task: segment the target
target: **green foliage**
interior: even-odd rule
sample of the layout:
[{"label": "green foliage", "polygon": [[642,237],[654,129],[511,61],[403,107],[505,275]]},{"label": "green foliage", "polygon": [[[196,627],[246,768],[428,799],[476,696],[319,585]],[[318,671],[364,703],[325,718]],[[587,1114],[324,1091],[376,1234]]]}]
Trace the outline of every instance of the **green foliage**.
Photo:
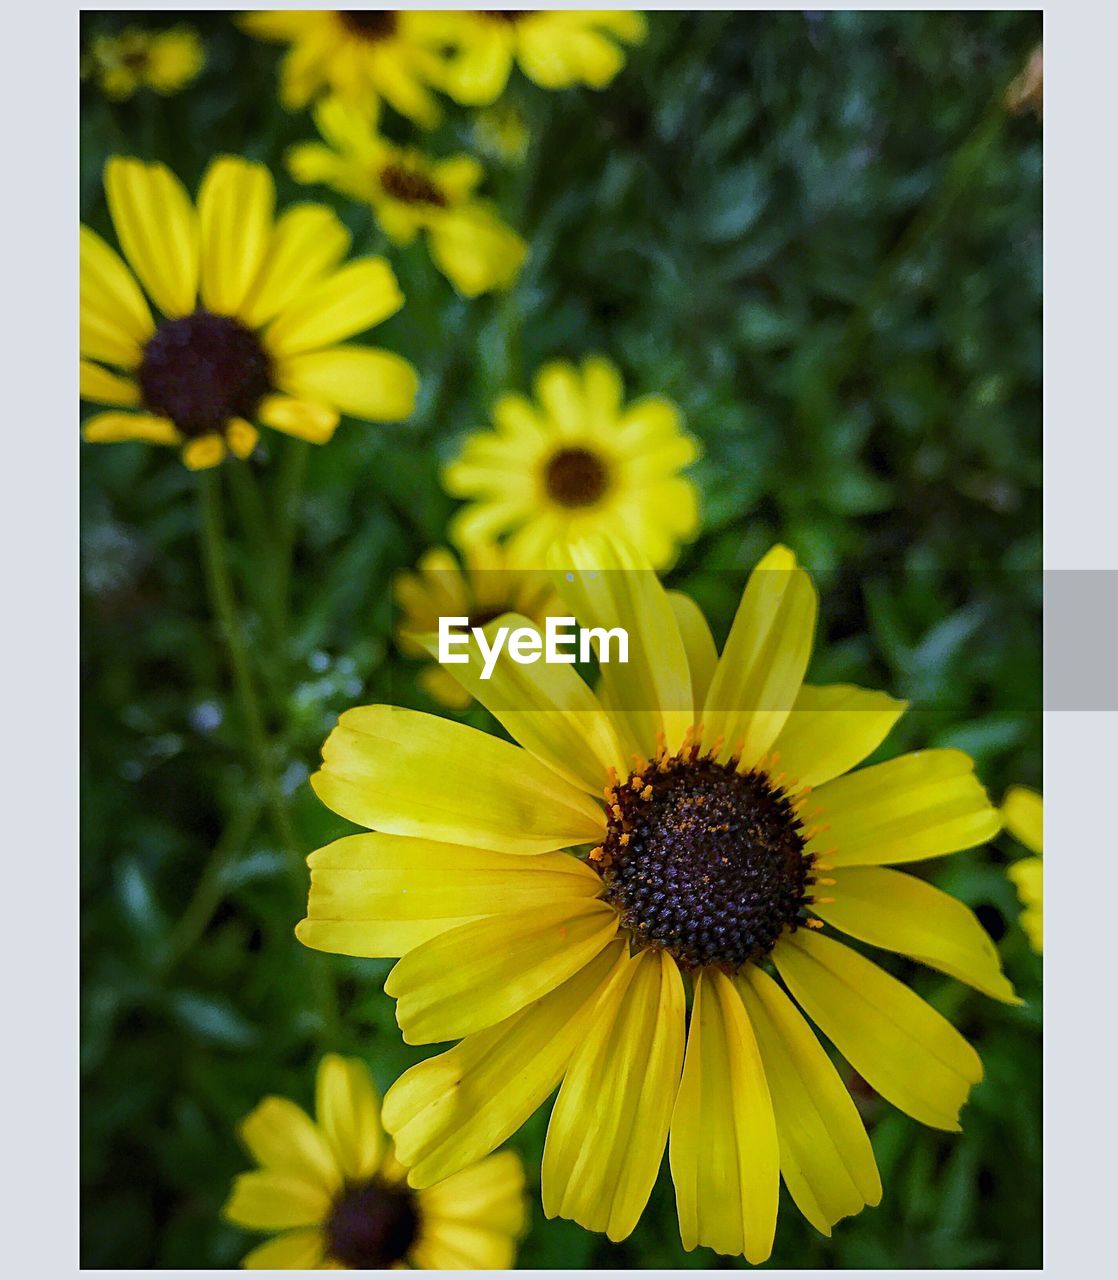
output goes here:
[{"label": "green foliage", "polygon": [[[913,700],[887,751],[951,743],[972,752],[996,800],[1010,782],[1040,783],[1040,131],[1033,117],[1005,117],[1000,95],[1041,34],[1036,13],[730,13],[652,14],[650,38],[608,91],[546,94],[518,77],[509,88],[533,135],[523,168],[491,166],[488,190],[531,245],[530,263],[511,297],[463,302],[419,247],[392,255],[408,304],[377,336],[417,364],[423,385],[415,419],[391,429],[344,423],[331,445],[311,452],[271,434],[250,467],[225,469],[235,571],[281,778],[306,852],[347,830],[305,786],[325,734],[346,706],[381,699],[432,709],[391,641],[390,576],[443,538],[451,503],[438,489],[437,468],[502,388],[521,387],[544,358],[604,351],[624,369],[630,393],[661,391],[677,399],[702,446],[703,530],[670,579],[696,596],[724,637],[748,567],[777,538],[816,570],[824,602],[813,678],[874,684]],[[294,941],[306,876],[284,856],[249,758],[220,636],[207,611],[193,478],[166,452],[123,444],[84,450],[82,482],[82,1264],[93,1267],[233,1266],[248,1240],[217,1217],[232,1176],[247,1166],[234,1123],[270,1091],[310,1103],[313,1064],[326,1048],[363,1054],[383,1088],[423,1052],[403,1046],[381,986],[389,964],[312,955]],[[1007,1009],[912,964],[886,959],[973,1038],[987,1067],[957,1136],[922,1129],[854,1081],[881,1166],[885,1200],[824,1239],[784,1204],[772,1266],[1031,1267],[1040,1265],[1041,1132],[1040,962],[1028,951],[1002,866],[1021,853],[1005,838],[922,871],[980,910],[1026,1003]],[[81,181],[83,219],[108,232],[99,171],[112,151],[163,158],[192,184],[214,151],[239,152],[272,165],[282,201],[307,194],[284,175],[284,148],[313,132],[308,115],[285,115],[274,98],[276,50],[243,38],[224,14],[190,14],[207,39],[208,70],[187,93],[114,105],[83,89]],[[621,1245],[535,1214],[520,1260],[528,1267],[718,1266],[711,1252],[682,1253],[666,1167],[640,1227]],[[353,227],[357,250],[386,250],[366,211],[319,192]],[[440,154],[471,145],[470,114],[453,110],[429,144]],[[537,1181],[547,1108],[514,1140]],[[87,14],[85,33],[135,20],[169,26],[176,15]],[[289,611],[278,610],[285,539],[295,540]]]}]

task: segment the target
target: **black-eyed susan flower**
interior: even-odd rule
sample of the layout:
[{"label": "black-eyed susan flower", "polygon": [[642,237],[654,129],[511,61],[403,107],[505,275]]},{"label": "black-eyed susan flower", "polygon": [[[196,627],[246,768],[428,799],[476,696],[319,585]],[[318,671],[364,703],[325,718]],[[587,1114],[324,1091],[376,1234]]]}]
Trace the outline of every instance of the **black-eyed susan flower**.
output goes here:
[{"label": "black-eyed susan flower", "polygon": [[[558,604],[548,573],[511,567],[505,550],[492,542],[467,546],[458,558],[447,548],[432,548],[421,556],[414,572],[400,572],[393,581],[393,592],[402,614],[397,627],[397,642],[404,653],[413,657],[430,656],[419,638],[437,632],[441,617],[465,617],[469,626],[484,626],[505,613],[524,615],[541,628],[549,613],[554,613]],[[430,661],[419,675],[419,683],[437,702],[459,711],[472,703],[472,695],[440,665]]]},{"label": "black-eyed susan flower", "polygon": [[412,413],[418,382],[413,366],[389,351],[343,341],[385,320],[404,303],[394,275],[384,258],[364,257],[343,264],[351,236],[331,210],[313,203],[296,204],[274,220],[274,181],[265,166],[224,155],[212,163],[203,178],[195,207],[183,186],[165,165],[113,156],[105,167],[105,189],[109,210],[126,263],[94,230],[81,227],[80,304],[80,394],[84,401],[113,407],[86,420],[83,436],[93,442],[136,440],[181,447],[184,462],[193,469],[215,465],[230,451],[244,458],[256,447],[258,422],[320,444],[330,438],[342,413],[379,421],[401,420]]},{"label": "black-eyed susan flower", "polygon": [[951,1131],[982,1069],[977,1053],[937,1010],[833,933],[915,958],[1005,1002],[1015,999],[992,942],[970,910],[927,882],[890,866],[950,853],[991,839],[1001,823],[962,751],[926,750],[856,769],[882,742],[906,705],[878,691],[804,684],[818,603],[812,582],[785,547],[774,547],[752,574],[720,657],[700,609],[687,597],[665,591],[640,556],[606,537],[556,549],[557,589],[582,626],[628,631],[630,661],[602,663],[597,694],[569,666],[502,662],[485,682],[477,664],[448,668],[502,723],[519,746],[446,719],[386,705],[349,710],[327,740],[313,786],[326,806],[372,831],[343,838],[312,854],[308,914],[296,933],[310,947],[358,956],[403,956],[385,983],[408,1043],[461,1042],[406,1072],[386,1095],[384,1117],[414,1187],[425,1187],[478,1159],[518,1128],[558,1085],[541,1167],[544,1210],[620,1240],[635,1228],[668,1145],[683,1243],[762,1261],[772,1249],[780,1176],[801,1212],[822,1232],[882,1196],[872,1148],[852,1100],[801,1011],[881,1096],[925,1124]]},{"label": "black-eyed susan flower", "polygon": [[314,1120],[294,1102],[277,1096],[266,1097],[240,1125],[240,1137],[260,1167],[237,1178],[222,1213],[227,1220],[246,1229],[280,1233],[248,1254],[241,1265],[253,1269],[499,1269],[511,1267],[525,1220],[524,1180],[521,1162],[513,1151],[492,1155],[421,1191],[414,1190],[381,1127],[379,1099],[363,1061],[327,1054],[317,1070]]},{"label": "black-eyed susan flower", "polygon": [[1006,830],[1036,856],[1020,859],[1010,865],[1006,872],[1015,886],[1023,907],[1020,922],[1028,937],[1033,950],[1040,954],[1043,950],[1043,802],[1040,794],[1027,787],[1015,786],[1008,789],[1003,799],[1002,814]]},{"label": "black-eyed susan flower", "polygon": [[625,65],[625,46],[643,42],[647,28],[643,13],[625,10],[608,11],[573,9],[565,10],[463,12],[439,15],[442,33],[455,49],[446,77],[445,88],[457,101],[474,106],[492,103],[503,93],[515,62],[536,85],[553,91],[581,84],[595,89],[605,88]]},{"label": "black-eyed susan flower", "polygon": [[697,489],[681,471],[699,455],[696,441],[684,431],[679,411],[669,399],[653,394],[625,406],[622,381],[616,366],[601,357],[590,357],[578,368],[564,360],[548,363],[538,371],[534,384],[536,404],[519,394],[503,394],[491,408],[492,427],[469,435],[456,459],[444,468],[442,479],[449,494],[468,501],[450,522],[451,539],[461,546],[482,538],[507,537],[512,562],[544,568],[548,550],[557,539],[575,539],[601,531],[616,533],[635,545],[657,570],[673,564],[680,544],[696,536],[699,520]]},{"label": "black-eyed susan flower", "polygon": [[381,100],[423,128],[435,127],[442,115],[431,89],[442,87],[446,73],[442,36],[430,13],[411,10],[386,11],[378,10],[264,10],[243,14],[239,24],[248,33],[260,39],[290,45],[280,70],[280,99],[287,110],[300,110],[324,92],[336,94],[363,114],[375,110]]},{"label": "black-eyed susan flower", "polygon": [[115,35],[99,34],[92,39],[88,53],[82,60],[82,76],[93,80],[107,97],[119,101],[128,99],[141,88],[148,88],[161,95],[171,95],[186,87],[200,74],[205,60],[204,46],[196,30],[188,25],[180,25],[165,31],[149,31],[136,26],[127,27]]},{"label": "black-eyed susan flower", "polygon": [[440,160],[431,159],[414,148],[397,146],[378,134],[375,114],[360,113],[337,98],[325,100],[314,112],[315,122],[325,142],[298,144],[288,152],[288,168],[299,183],[324,183],[339,192],[369,204],[381,228],[395,245],[406,246],[425,233],[432,261],[460,293],[468,297],[509,287],[515,280],[529,251],[526,242],[502,221],[493,205],[475,194],[484,174],[476,159],[463,153]]}]

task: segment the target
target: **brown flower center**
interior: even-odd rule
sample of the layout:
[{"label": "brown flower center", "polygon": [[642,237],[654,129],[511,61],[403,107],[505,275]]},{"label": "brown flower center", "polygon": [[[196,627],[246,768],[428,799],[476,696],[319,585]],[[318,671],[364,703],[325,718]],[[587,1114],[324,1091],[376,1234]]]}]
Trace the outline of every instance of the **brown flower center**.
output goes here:
[{"label": "brown flower center", "polygon": [[592,506],[603,497],[609,487],[609,474],[605,462],[599,455],[584,447],[574,446],[560,449],[551,456],[544,467],[544,482],[549,497],[559,505],[571,508]]},{"label": "brown flower center", "polygon": [[414,1193],[405,1186],[387,1184],[375,1179],[345,1187],[336,1200],[325,1225],[329,1253],[332,1259],[351,1269],[385,1269],[403,1260],[415,1241],[419,1231],[419,1214]]},{"label": "brown flower center", "polygon": [[379,175],[380,183],[385,193],[400,201],[415,204],[426,204],[442,208],[447,206],[448,201],[444,193],[423,173],[396,163],[390,163],[381,169]]},{"label": "brown flower center", "polygon": [[390,38],[397,32],[398,16],[396,11],[364,11],[335,11],[352,34],[367,41],[376,42]]}]

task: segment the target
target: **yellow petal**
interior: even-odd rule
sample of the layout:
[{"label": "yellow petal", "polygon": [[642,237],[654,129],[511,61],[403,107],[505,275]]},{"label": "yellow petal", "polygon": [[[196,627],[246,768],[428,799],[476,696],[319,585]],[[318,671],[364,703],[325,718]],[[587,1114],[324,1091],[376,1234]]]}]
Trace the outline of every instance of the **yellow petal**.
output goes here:
[{"label": "yellow petal", "polygon": [[509,288],[514,282],[529,252],[527,243],[483,204],[474,203],[451,211],[437,218],[429,229],[430,252],[435,264],[461,294],[472,298],[489,291]]},{"label": "yellow petal", "polygon": [[[469,662],[443,668],[496,717],[514,739],[542,763],[571,784],[598,796],[606,784],[610,767],[626,775],[629,769],[609,718],[573,665],[547,664],[542,657],[532,665],[518,664],[505,650],[486,680],[482,678],[483,660],[479,644],[472,638],[462,654]],[[509,612],[483,627],[491,645],[499,628],[507,628],[510,634],[521,628],[538,636],[542,656],[544,643],[542,631],[525,616]],[[427,634],[415,638],[437,660],[438,636]]]},{"label": "yellow petal", "polygon": [[182,449],[182,462],[191,470],[209,469],[221,463],[226,455],[226,446],[224,438],[216,433],[189,440]]},{"label": "yellow petal", "polygon": [[718,657],[716,646],[703,612],[691,598],[681,592],[669,591],[668,597],[679,628],[689,667],[694,705],[699,708],[704,704],[708,688],[717,665]]},{"label": "yellow petal", "polygon": [[456,1272],[466,1270],[503,1270],[511,1267],[515,1256],[514,1242],[508,1234],[491,1230],[458,1220],[446,1220],[436,1217],[425,1223],[421,1233],[408,1255],[411,1268]]},{"label": "yellow petal", "polygon": [[292,436],[318,444],[326,443],[332,437],[340,418],[336,409],[319,404],[280,395],[269,395],[262,400],[257,409],[257,415],[264,424]]},{"label": "yellow petal", "polygon": [[316,1226],[324,1220],[330,1208],[330,1194],[324,1186],[310,1183],[290,1175],[269,1171],[254,1171],[238,1175],[221,1213],[227,1221],[246,1228],[267,1231],[281,1231],[289,1228]]},{"label": "yellow petal", "polygon": [[366,1064],[358,1059],[327,1053],[320,1062],[316,1078],[316,1121],[331,1148],[338,1167],[346,1180],[359,1181],[369,1178],[379,1166],[385,1147],[384,1137],[380,1122],[380,1103]]},{"label": "yellow petal", "polygon": [[93,416],[84,423],[82,430],[83,438],[92,443],[110,443],[133,440],[162,445],[174,445],[180,443],[181,438],[173,423],[167,419],[144,413],[104,412]]},{"label": "yellow petal", "polygon": [[318,1269],[322,1264],[327,1249],[324,1234],[318,1229],[299,1229],[286,1232],[258,1246],[242,1259],[241,1266],[245,1269]]},{"label": "yellow petal", "polygon": [[600,356],[589,356],[582,363],[582,375],[584,394],[584,403],[588,420],[596,430],[607,430],[615,424],[621,412],[624,394],[623,382],[616,366],[610,361]]},{"label": "yellow petal", "polygon": [[80,350],[82,355],[132,369],[140,363],[143,346],[155,330],[149,308],[132,274],[114,251],[92,230],[82,225],[80,233]]},{"label": "yellow petal", "polygon": [[744,1254],[751,1263],[763,1262],[771,1252],[776,1222],[779,1191],[779,1148],[772,1104],[759,1050],[741,998],[728,978],[716,969],[703,969],[697,977],[682,1079],[672,1118],[669,1152],[682,1240],[685,1250],[702,1244],[729,1256]]},{"label": "yellow petal", "polygon": [[513,1151],[504,1151],[463,1169],[420,1193],[418,1199],[420,1212],[425,1223],[433,1220],[466,1222],[480,1228],[514,1237],[522,1231],[526,1219],[524,1195],[525,1185],[524,1169],[520,1157]]},{"label": "yellow petal", "polygon": [[138,406],[140,398],[138,386],[132,379],[113,373],[102,366],[85,360],[81,360],[79,378],[80,398],[96,403],[129,407]]},{"label": "yellow petal", "polygon": [[1008,789],[1003,800],[1002,813],[1005,826],[1012,836],[1034,853],[1041,854],[1043,849],[1043,803],[1040,794],[1028,787],[1014,786]]},{"label": "yellow petal", "polygon": [[888,1101],[926,1125],[959,1132],[958,1117],[972,1086],[982,1079],[982,1066],[976,1052],[943,1016],[905,986],[845,945],[802,929],[781,939],[773,953],[773,961],[793,996],[855,1070]]},{"label": "yellow petal", "polygon": [[306,290],[288,304],[271,324],[264,335],[265,346],[276,356],[283,357],[321,349],[377,325],[400,309],[405,301],[393,271],[384,259],[373,257],[350,262]]},{"label": "yellow petal", "polygon": [[881,1200],[882,1189],[873,1150],[855,1105],[828,1056],[805,1021],[774,980],[756,966],[749,965],[737,984],[755,1035],[771,1097],[779,1141],[781,1173],[798,1208],[817,1229],[827,1236],[837,1221]]},{"label": "yellow petal", "polygon": [[209,310],[225,315],[237,314],[262,266],[271,238],[275,193],[271,175],[263,165],[226,155],[217,157],[209,166],[202,180],[198,196],[198,211],[201,247],[200,262],[200,289],[202,302]]},{"label": "yellow petal", "polygon": [[352,416],[374,421],[400,421],[413,413],[418,387],[418,375],[409,362],[391,352],[358,346],[338,346],[330,349],[287,357],[276,363],[276,382],[278,387],[294,397],[332,406]]},{"label": "yellow petal", "polygon": [[857,766],[882,743],[908,704],[882,693],[844,684],[821,686],[803,684],[793,708],[773,746],[773,752],[779,754],[779,768],[801,784],[817,787]]},{"label": "yellow petal", "polygon": [[834,873],[833,903],[816,901],[812,910],[825,921],[845,933],[871,945],[899,952],[948,974],[1005,1003],[1020,1003],[1003,972],[997,949],[973,912],[964,904],[917,877],[880,867],[841,868]]},{"label": "yellow petal", "polygon": [[619,970],[597,1006],[592,1023],[568,1068],[549,1123],[541,1174],[544,1211],[548,1217],[563,1216],[617,1241],[631,1234],[647,1202],[660,1167],[683,1057],[685,1002],[682,980],[674,960],[662,951],[645,950]]},{"label": "yellow petal", "polygon": [[584,862],[566,854],[541,854],[531,858],[378,833],[344,837],[310,855],[311,881],[307,918],[295,930],[301,942],[316,949],[370,957],[399,957],[426,941],[470,921],[502,912],[529,911],[559,899],[598,896],[603,883]]},{"label": "yellow petal", "polygon": [[394,706],[356,708],[343,714],[323,748],[323,767],[310,781],[322,801],[340,815],[372,829],[511,853],[534,854],[598,840],[605,830],[602,808],[513,744],[439,717]]},{"label": "yellow petal", "polygon": [[229,449],[237,458],[246,459],[251,456],[259,441],[259,433],[251,423],[239,418],[233,418],[228,424],[226,431],[226,438]]},{"label": "yellow petal", "polygon": [[319,281],[344,258],[351,241],[350,233],[334,212],[321,204],[301,203],[287,209],[276,222],[263,263],[240,309],[239,316],[248,327],[260,328]]},{"label": "yellow petal", "polygon": [[617,939],[559,987],[490,1028],[465,1038],[458,1045],[407,1070],[389,1090],[384,1100],[383,1121],[393,1137],[398,1156],[410,1167],[409,1180],[415,1187],[427,1187],[483,1157],[514,1133],[555,1088],[576,1046],[581,1043],[600,994],[611,973],[621,964],[628,964],[625,944]]},{"label": "yellow petal", "polygon": [[777,545],[762,558],[749,578],[705,702],[702,718],[705,742],[724,738],[723,756],[739,750],[742,767],[750,767],[772,746],[796,701],[811,652],[818,598],[810,578],[787,548]]},{"label": "yellow petal", "polygon": [[110,212],[123,252],[147,292],[166,317],[179,317],[194,310],[199,274],[199,233],[197,216],[184,187],[165,165],[112,156],[105,165],[105,189]]},{"label": "yellow petal", "polygon": [[598,955],[617,933],[618,917],[614,908],[596,899],[575,898],[547,904],[534,910],[496,915],[455,928],[412,950],[396,964],[385,983],[385,992],[397,999],[396,1017],[406,1043],[419,1044],[450,1040],[490,1027],[550,992]]},{"label": "yellow petal", "polygon": [[[604,535],[569,543],[561,541],[553,546],[550,558],[556,590],[582,627],[608,632],[620,627],[628,636],[628,662],[619,663],[617,644],[611,641],[611,661],[601,665],[601,694],[626,742],[627,753],[654,754],[661,734],[665,735],[669,751],[677,748],[694,719],[687,657],[671,601],[655,573],[637,551],[616,539]],[[595,643],[595,652],[601,652],[601,641]]]},{"label": "yellow petal", "polygon": [[914,752],[831,781],[814,792],[814,806],[826,828],[809,843],[813,850],[824,853],[824,861],[836,866],[875,865],[919,860],[970,848],[994,837],[1000,828],[1000,819],[974,774],[973,760],[964,753],[951,748]]},{"label": "yellow petal", "polygon": [[239,1125],[240,1138],[259,1164],[264,1168],[334,1190],[340,1185],[341,1179],[333,1153],[322,1132],[302,1108],[286,1098],[271,1096],[264,1099]]}]

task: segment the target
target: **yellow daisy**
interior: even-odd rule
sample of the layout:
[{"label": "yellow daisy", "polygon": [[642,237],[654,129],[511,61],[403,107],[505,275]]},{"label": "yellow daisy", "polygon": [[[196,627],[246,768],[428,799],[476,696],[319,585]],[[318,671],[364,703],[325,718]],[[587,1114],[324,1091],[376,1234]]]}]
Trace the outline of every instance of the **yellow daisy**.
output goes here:
[{"label": "yellow daisy", "polygon": [[749,580],[721,657],[697,605],[665,588],[626,545],[602,537],[555,550],[556,589],[583,626],[627,629],[630,661],[601,664],[597,695],[570,666],[500,662],[488,682],[474,664],[450,669],[520,745],[426,714],[385,705],[349,710],[327,740],[313,788],[328,808],[372,831],[345,837],[312,854],[308,914],[296,934],[309,947],[357,956],[402,957],[385,982],[407,1043],[461,1042],[406,1072],[386,1095],[384,1117],[414,1187],[425,1187],[476,1160],[513,1133],[559,1084],[541,1168],[544,1210],[620,1240],[635,1228],[668,1145],[683,1243],[760,1261],[770,1255],[781,1177],[804,1216],[822,1232],[882,1196],[872,1149],[853,1102],[796,1003],[875,1091],[924,1124],[951,1131],[982,1069],[977,1053],[937,1010],[831,932],[917,959],[1007,1003],[1016,1000],[992,942],[970,910],[921,878],[889,868],[975,846],[997,834],[1001,823],[962,751],[929,749],[849,772],[880,745],[906,704],[850,685],[805,685],[818,600],[811,580],[783,546],[768,552]]},{"label": "yellow daisy", "polygon": [[266,1097],[240,1125],[241,1140],[261,1168],[238,1176],[222,1212],[227,1221],[252,1230],[282,1233],[254,1249],[241,1262],[249,1269],[504,1269],[514,1264],[515,1242],[525,1227],[524,1175],[519,1157],[511,1151],[492,1155],[419,1192],[409,1187],[406,1174],[380,1124],[380,1101],[363,1061],[328,1054],[320,1063],[316,1078],[315,1121],[293,1101],[276,1096]]},{"label": "yellow daisy", "polygon": [[110,215],[127,263],[92,229],[81,227],[80,278],[80,394],[84,401],[114,407],[85,422],[84,437],[93,442],[136,440],[182,447],[183,461],[193,469],[217,465],[229,450],[242,458],[252,452],[258,437],[255,422],[322,444],[331,437],[341,413],[384,422],[407,418],[413,410],[419,379],[410,363],[386,350],[341,342],[385,320],[404,304],[394,275],[384,258],[364,257],[342,264],[350,243],[349,233],[329,208],[297,203],[273,221],[274,184],[266,167],[231,156],[215,158],[201,181],[196,209],[183,186],[165,165],[115,156],[107,162],[104,182]]},{"label": "yellow daisy", "polygon": [[598,90],[608,85],[626,63],[622,44],[639,44],[646,37],[647,25],[642,13],[624,10],[605,11],[573,9],[565,10],[466,12],[440,15],[442,33],[455,49],[446,77],[445,90],[460,102],[476,106],[494,102],[505,89],[515,61],[529,79],[544,89],[556,90],[582,84]]},{"label": "yellow daisy", "polygon": [[542,366],[535,378],[536,405],[519,394],[504,394],[492,406],[493,428],[469,434],[458,457],[443,470],[443,485],[452,496],[470,500],[451,521],[450,536],[459,545],[508,534],[510,557],[517,563],[544,568],[548,549],[557,539],[575,539],[601,531],[614,532],[635,545],[657,570],[673,564],[680,543],[695,537],[699,524],[697,489],[680,471],[699,456],[697,442],[684,432],[678,408],[663,396],[647,396],[625,407],[620,373],[608,360],[591,356],[578,368],[561,360]]},{"label": "yellow daisy", "polygon": [[[413,572],[400,572],[393,582],[394,597],[403,614],[397,627],[397,642],[403,652],[412,658],[429,656],[419,637],[437,632],[440,617],[467,617],[471,626],[484,626],[504,613],[522,614],[542,628],[549,613],[555,613],[557,602],[548,573],[510,567],[505,551],[493,543],[469,545],[461,555],[461,563],[448,548],[435,548],[424,553]],[[434,699],[450,709],[463,710],[473,702],[472,695],[443,667],[432,661],[423,670],[418,681]]]},{"label": "yellow daisy", "polygon": [[442,52],[442,37],[432,15],[422,11],[393,11],[263,10],[241,15],[241,28],[256,38],[291,45],[281,65],[280,98],[286,110],[300,110],[323,92],[335,93],[361,112],[373,111],[381,100],[423,128],[431,128],[439,122],[442,113],[430,88],[442,87],[447,67]]},{"label": "yellow daisy", "polygon": [[396,146],[378,134],[375,114],[360,113],[336,98],[324,101],[314,112],[315,123],[326,142],[298,144],[288,152],[288,166],[294,178],[301,183],[324,183],[341,193],[369,204],[382,230],[397,245],[405,247],[425,232],[432,260],[459,292],[468,297],[512,286],[529,251],[526,242],[502,221],[493,205],[475,195],[484,173],[478,161],[465,153],[434,161],[415,149]]},{"label": "yellow daisy", "polygon": [[194,80],[204,65],[204,46],[196,30],[185,24],[160,32],[149,31],[130,25],[115,35],[101,34],[92,39],[88,56],[83,60],[82,76],[94,79],[105,96],[118,101],[129,99],[139,88],[146,87],[164,96],[176,93]]},{"label": "yellow daisy", "polygon": [[1005,826],[1008,832],[1036,856],[1021,859],[1010,865],[1007,874],[1016,887],[1023,909],[1019,920],[1028,937],[1033,950],[1039,954],[1043,952],[1043,803],[1041,794],[1027,787],[1014,786],[1008,790],[1003,800],[1002,813]]}]

